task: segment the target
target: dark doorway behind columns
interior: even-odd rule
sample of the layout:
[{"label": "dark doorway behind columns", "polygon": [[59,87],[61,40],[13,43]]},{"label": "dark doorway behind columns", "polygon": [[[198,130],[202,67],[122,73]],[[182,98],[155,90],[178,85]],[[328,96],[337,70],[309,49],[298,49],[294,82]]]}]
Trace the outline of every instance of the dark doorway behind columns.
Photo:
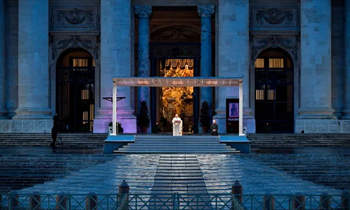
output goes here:
[{"label": "dark doorway behind columns", "polygon": [[293,62],[289,54],[281,49],[267,49],[260,54],[255,62],[255,107],[256,129],[256,133],[292,133],[294,129],[294,93],[293,95],[294,87],[294,79]]},{"label": "dark doorway behind columns", "polygon": [[93,132],[94,107],[95,89],[95,63],[91,55],[86,51],[82,49],[70,49],[62,53],[57,62],[56,69],[56,108],[59,120],[59,132]]}]

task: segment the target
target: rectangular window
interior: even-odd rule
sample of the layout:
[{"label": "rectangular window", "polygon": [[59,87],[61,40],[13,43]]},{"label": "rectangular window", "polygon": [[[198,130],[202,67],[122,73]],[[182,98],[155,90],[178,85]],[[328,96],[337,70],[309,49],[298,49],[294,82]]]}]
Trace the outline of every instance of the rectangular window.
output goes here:
[{"label": "rectangular window", "polygon": [[89,119],[88,118],[89,114],[88,111],[84,111],[83,114],[83,124],[87,124]]},{"label": "rectangular window", "polygon": [[81,99],[84,100],[89,100],[89,89],[85,89],[81,90]]},{"label": "rectangular window", "polygon": [[73,67],[88,67],[88,59],[75,59],[77,58],[73,59]]},{"label": "rectangular window", "polygon": [[267,100],[274,100],[275,98],[275,90],[268,90],[267,95],[268,93],[267,98]]},{"label": "rectangular window", "polygon": [[269,61],[269,68],[284,68],[284,60],[283,58],[279,59],[281,58],[270,58]]},{"label": "rectangular window", "polygon": [[255,64],[255,68],[264,68],[264,59],[262,58],[258,58],[257,60],[256,58]]}]

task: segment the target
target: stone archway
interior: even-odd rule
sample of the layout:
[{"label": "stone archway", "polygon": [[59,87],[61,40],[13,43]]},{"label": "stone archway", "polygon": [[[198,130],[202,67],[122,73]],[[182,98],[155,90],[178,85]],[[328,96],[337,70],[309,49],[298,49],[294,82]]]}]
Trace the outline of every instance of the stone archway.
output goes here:
[{"label": "stone archway", "polygon": [[52,113],[56,113],[56,93],[57,95],[56,88],[56,68],[57,62],[60,56],[68,50],[73,49],[79,49],[84,50],[89,53],[92,57],[95,63],[95,100],[94,102],[96,105],[94,112],[94,114],[96,117],[98,106],[100,103],[100,37],[95,35],[91,36],[87,35],[74,35],[70,36],[63,34],[55,34],[50,37],[50,54],[49,61],[50,79],[51,107]]},{"label": "stone archway", "polygon": [[95,115],[95,61],[90,53],[83,49],[79,48],[70,48],[62,53],[57,60],[56,69],[56,111],[60,124],[60,131],[71,132],[92,132],[93,126],[93,122]]},{"label": "stone archway", "polygon": [[293,78],[294,82],[293,89],[293,103],[294,111],[293,109],[294,116],[298,115],[299,102],[299,98],[300,68],[300,37],[297,35],[250,35],[250,53],[251,57],[250,62],[250,81],[249,100],[250,106],[254,112],[254,116],[256,115],[255,111],[255,62],[259,55],[264,51],[268,49],[280,49],[286,53],[291,58],[293,65]]},{"label": "stone archway", "polygon": [[254,68],[255,66],[255,108],[256,130],[257,133],[285,133],[294,131],[294,105],[293,101],[294,97],[294,71],[292,59],[287,52],[279,48],[268,48],[260,53],[255,61]]}]

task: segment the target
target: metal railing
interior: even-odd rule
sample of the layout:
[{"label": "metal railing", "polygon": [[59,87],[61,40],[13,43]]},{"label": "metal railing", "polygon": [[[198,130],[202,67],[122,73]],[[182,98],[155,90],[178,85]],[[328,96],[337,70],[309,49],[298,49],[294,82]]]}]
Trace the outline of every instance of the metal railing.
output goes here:
[{"label": "metal railing", "polygon": [[87,195],[77,194],[40,194],[36,193],[30,194],[8,193],[10,194],[1,194],[0,205],[0,210],[18,210],[22,209],[39,210],[49,209],[70,210],[150,210],[261,210],[277,210],[281,209],[296,210],[312,209],[323,210],[333,209],[340,210],[350,210],[350,198],[349,193],[343,193],[339,195],[321,194],[323,195],[274,195],[270,194],[262,195],[251,195],[245,194],[241,195],[227,194],[180,194],[176,193],[172,194],[99,194],[99,195],[91,193]]}]

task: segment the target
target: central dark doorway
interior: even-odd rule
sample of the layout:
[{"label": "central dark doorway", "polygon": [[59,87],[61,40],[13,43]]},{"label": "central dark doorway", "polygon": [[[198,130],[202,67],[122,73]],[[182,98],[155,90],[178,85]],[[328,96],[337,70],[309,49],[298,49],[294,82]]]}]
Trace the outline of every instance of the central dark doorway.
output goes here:
[{"label": "central dark doorway", "polygon": [[91,55],[86,51],[82,49],[70,49],[63,53],[59,58],[57,62],[56,75],[56,108],[59,121],[59,132],[92,132],[93,128],[95,92],[95,62]]},{"label": "central dark doorway", "polygon": [[255,106],[256,128],[256,133],[292,133],[294,129],[294,93],[293,95],[294,85],[293,63],[288,53],[280,49],[267,49],[260,54],[255,63]]}]

